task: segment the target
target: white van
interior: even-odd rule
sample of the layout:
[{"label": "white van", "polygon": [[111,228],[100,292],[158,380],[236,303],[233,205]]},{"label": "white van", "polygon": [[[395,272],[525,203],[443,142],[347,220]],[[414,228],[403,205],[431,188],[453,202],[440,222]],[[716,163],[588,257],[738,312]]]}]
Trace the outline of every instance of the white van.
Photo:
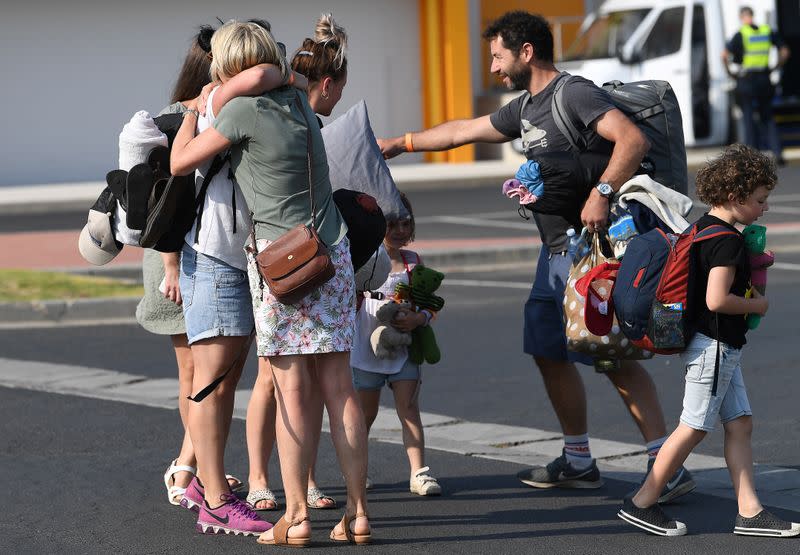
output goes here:
[{"label": "white van", "polygon": [[[730,127],[738,115],[733,99],[734,82],[728,75],[720,57],[725,45],[740,27],[738,15],[741,6],[752,7],[756,24],[768,23],[777,30],[779,12],[783,21],[788,22],[787,15],[797,19],[797,1],[765,0],[606,0],[597,11],[586,18],[575,41],[556,65],[562,70],[585,77],[600,85],[611,80],[626,82],[653,79],[670,81],[681,107],[686,146],[699,146],[723,144],[736,135]],[[795,48],[793,54],[800,59],[800,49]]]}]

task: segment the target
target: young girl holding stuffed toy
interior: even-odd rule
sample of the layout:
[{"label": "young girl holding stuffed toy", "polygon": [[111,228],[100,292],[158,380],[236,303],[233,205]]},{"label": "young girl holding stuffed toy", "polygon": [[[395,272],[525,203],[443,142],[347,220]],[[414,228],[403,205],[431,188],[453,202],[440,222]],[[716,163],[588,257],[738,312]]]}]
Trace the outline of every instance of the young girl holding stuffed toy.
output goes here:
[{"label": "young girl holding stuffed toy", "polygon": [[[421,366],[410,361],[405,345],[393,350],[394,358],[380,358],[376,355],[370,340],[373,333],[381,324],[376,315],[381,306],[393,302],[397,283],[409,284],[412,269],[422,261],[417,253],[403,248],[414,239],[415,225],[412,208],[406,196],[401,193],[401,199],[409,214],[407,219],[388,221],[384,244],[392,264],[391,273],[381,287],[362,303],[356,318],[356,332],[351,357],[354,385],[360,397],[368,432],[377,416],[382,388],[387,384],[392,389],[397,413],[402,426],[403,441],[410,462],[410,492],[425,496],[441,494],[441,488],[436,479],[429,474],[429,470],[424,461],[424,435],[418,401],[421,382]],[[416,311],[409,308],[399,308],[390,325],[397,331],[410,335],[415,328],[429,325],[432,315],[428,310]],[[376,299],[376,293],[382,294],[383,299]],[[367,478],[368,489],[372,485]]]}]

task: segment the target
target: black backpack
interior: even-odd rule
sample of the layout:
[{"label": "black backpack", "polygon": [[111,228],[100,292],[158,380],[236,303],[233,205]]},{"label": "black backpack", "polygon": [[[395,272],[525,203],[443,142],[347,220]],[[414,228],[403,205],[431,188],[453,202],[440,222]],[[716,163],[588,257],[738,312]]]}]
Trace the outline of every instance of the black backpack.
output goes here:
[{"label": "black backpack", "polygon": [[[651,145],[642,164],[653,179],[663,185],[686,195],[688,188],[688,172],[681,114],[679,105],[673,90],[667,81],[650,80],[624,84],[619,81],[606,82],[602,88],[608,92],[614,105],[629,117],[646,136]],[[584,152],[589,141],[587,135],[595,133],[590,128],[582,132],[567,115],[563,97],[563,89],[573,76],[563,71],[556,84],[552,99],[551,111],[556,125],[569,142],[574,152]],[[521,111],[531,94],[526,91],[521,106]]]},{"label": "black backpack", "polygon": [[[163,252],[176,252],[181,250],[185,237],[196,220],[199,233],[206,191],[212,179],[229,159],[229,154],[215,156],[199,190],[195,195],[195,172],[185,176],[171,176],[170,171],[170,151],[175,137],[182,123],[182,113],[161,115],[152,120],[168,140],[168,147],[158,146],[150,151],[146,162],[138,164],[127,171],[117,169],[108,173],[106,180],[110,189],[126,213],[126,225],[132,230],[140,231],[139,246]],[[235,214],[235,189],[233,194]]]}]

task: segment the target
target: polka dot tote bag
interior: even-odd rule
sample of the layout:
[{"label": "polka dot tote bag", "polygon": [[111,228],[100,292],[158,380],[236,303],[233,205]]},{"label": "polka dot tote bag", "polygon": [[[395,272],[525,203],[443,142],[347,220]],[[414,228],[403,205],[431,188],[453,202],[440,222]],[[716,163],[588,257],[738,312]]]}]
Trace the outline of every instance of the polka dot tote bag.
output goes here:
[{"label": "polka dot tote bag", "polygon": [[640,360],[652,358],[653,353],[633,345],[620,329],[613,308],[612,291],[620,263],[615,259],[604,255],[603,242],[598,234],[592,234],[592,248],[587,254],[573,263],[566,285],[564,300],[564,316],[566,328],[567,348],[573,351],[583,353],[597,359],[626,360]]}]

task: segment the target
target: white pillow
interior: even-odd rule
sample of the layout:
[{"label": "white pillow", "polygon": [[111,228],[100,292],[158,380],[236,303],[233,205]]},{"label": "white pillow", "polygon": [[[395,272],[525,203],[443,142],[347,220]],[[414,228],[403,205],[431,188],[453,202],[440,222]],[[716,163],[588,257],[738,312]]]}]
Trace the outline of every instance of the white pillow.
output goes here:
[{"label": "white pillow", "polygon": [[348,189],[366,193],[374,197],[387,220],[407,218],[409,214],[400,198],[399,192],[378,146],[370,124],[365,100],[361,100],[342,115],[322,129],[328,161],[330,182],[333,190]]}]

